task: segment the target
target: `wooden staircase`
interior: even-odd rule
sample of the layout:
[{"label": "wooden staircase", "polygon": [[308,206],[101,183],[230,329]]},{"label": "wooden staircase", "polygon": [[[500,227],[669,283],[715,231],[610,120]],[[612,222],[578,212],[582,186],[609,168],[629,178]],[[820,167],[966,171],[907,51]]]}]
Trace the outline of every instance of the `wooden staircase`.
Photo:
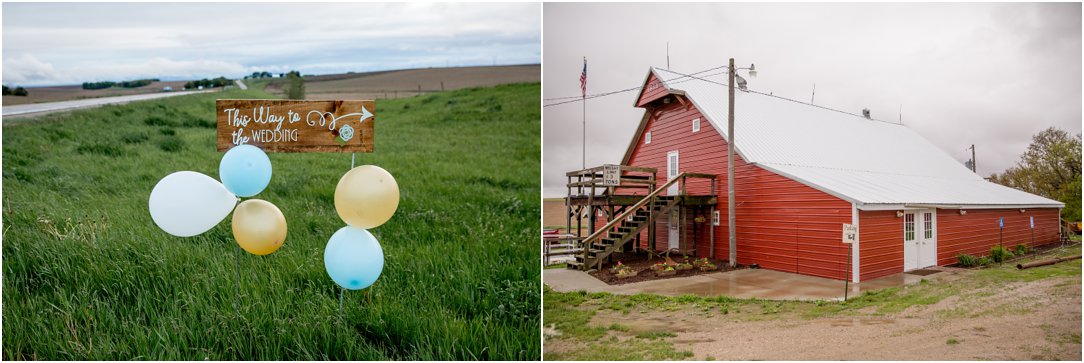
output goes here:
[{"label": "wooden staircase", "polygon": [[584,242],[584,253],[576,256],[576,260],[568,263],[568,267],[574,269],[588,270],[601,265],[601,261],[613,253],[619,251],[637,235],[662,215],[666,214],[675,206],[679,204],[681,196],[650,196],[644,198],[644,207],[635,209],[634,213],[624,213],[625,217],[603,234],[606,237],[597,237],[592,240],[590,236]]}]

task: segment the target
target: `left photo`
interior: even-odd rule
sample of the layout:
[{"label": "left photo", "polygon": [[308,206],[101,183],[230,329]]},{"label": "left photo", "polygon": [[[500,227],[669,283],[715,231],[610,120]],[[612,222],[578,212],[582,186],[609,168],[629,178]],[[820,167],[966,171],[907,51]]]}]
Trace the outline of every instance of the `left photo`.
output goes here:
[{"label": "left photo", "polygon": [[4,360],[501,360],[541,360],[540,311],[541,5],[536,3],[346,4],[4,3],[3,8],[2,235],[2,355]]}]

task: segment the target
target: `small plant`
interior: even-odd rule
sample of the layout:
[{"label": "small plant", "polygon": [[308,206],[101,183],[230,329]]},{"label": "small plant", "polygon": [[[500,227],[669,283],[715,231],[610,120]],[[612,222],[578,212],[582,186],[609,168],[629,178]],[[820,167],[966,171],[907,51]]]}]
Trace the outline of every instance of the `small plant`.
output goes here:
[{"label": "small plant", "polygon": [[675,269],[680,271],[693,269],[693,265],[687,262],[682,262],[675,266]]},{"label": "small plant", "polygon": [[673,266],[669,265],[664,265],[666,266],[661,269],[656,271],[656,276],[670,276],[676,274],[677,270]]},{"label": "small plant", "polygon": [[708,260],[709,259],[705,257],[703,258],[697,259],[693,261],[693,265],[696,267],[700,267],[704,265],[708,265],[712,263]]},{"label": "small plant", "polygon": [[993,263],[993,262],[989,257],[985,256],[981,257],[977,260],[977,265],[980,266],[987,266]]},{"label": "small plant", "polygon": [[949,345],[956,345],[960,343],[960,341],[955,338],[950,338],[946,340],[946,344]]},{"label": "small plant", "polygon": [[619,260],[611,269],[612,273],[619,278],[627,278],[631,277],[636,276],[638,272],[634,270],[630,267],[621,263]]},{"label": "small plant", "polygon": [[699,270],[703,272],[716,270],[718,268],[715,264],[708,262],[698,266]]},{"label": "small plant", "polygon": [[659,262],[654,264],[649,268],[653,271],[659,271],[664,269],[669,266],[667,263],[663,262]]},{"label": "small plant", "polygon": [[971,267],[978,266],[979,258],[975,256],[967,254],[959,254],[957,257],[959,264],[963,267]]},{"label": "small plant", "polygon": [[1014,254],[1018,256],[1026,255],[1029,251],[1030,253],[1028,246],[1025,244],[1021,243],[1021,244],[1016,245],[1014,249]]},{"label": "small plant", "polygon": [[1011,258],[1014,257],[1013,253],[1006,249],[1000,246],[996,246],[991,248],[990,256],[993,262],[999,263]]}]

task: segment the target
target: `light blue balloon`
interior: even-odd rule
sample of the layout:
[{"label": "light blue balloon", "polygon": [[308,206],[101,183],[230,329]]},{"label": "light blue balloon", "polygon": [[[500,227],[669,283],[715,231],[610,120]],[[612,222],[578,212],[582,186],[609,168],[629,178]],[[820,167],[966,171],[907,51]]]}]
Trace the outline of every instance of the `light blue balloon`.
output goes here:
[{"label": "light blue balloon", "polygon": [[220,163],[220,179],[227,189],[234,194],[241,197],[252,197],[265,189],[271,180],[272,172],[271,163],[266,153],[258,147],[246,144],[236,146],[226,152]]},{"label": "light blue balloon", "polygon": [[353,290],[363,289],[372,285],[382,273],[384,262],[384,256],[380,244],[372,234],[364,229],[348,226],[340,229],[332,235],[325,249],[324,260],[326,271],[335,283],[346,289]]}]

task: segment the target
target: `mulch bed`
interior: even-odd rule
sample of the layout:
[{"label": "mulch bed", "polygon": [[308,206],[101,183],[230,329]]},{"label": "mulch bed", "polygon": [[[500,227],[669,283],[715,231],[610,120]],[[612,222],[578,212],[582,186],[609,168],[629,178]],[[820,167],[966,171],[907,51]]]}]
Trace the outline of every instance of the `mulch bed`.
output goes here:
[{"label": "mulch bed", "polygon": [[[740,265],[731,269],[724,260],[714,259],[708,259],[719,268],[715,271],[701,271],[697,268],[678,271],[674,275],[657,277],[654,271],[650,269],[651,265],[660,262],[665,261],[665,257],[655,256],[649,259],[649,254],[645,252],[638,253],[614,253],[613,258],[614,263],[603,263],[601,271],[591,272],[592,276],[610,285],[617,285],[643,281],[683,277],[729,271],[746,268]],[[618,261],[638,272],[636,276],[625,278],[619,278],[613,274],[610,268]],[[671,259],[678,263],[682,262],[682,255],[670,254]],[[700,257],[689,256],[690,263]]]}]

